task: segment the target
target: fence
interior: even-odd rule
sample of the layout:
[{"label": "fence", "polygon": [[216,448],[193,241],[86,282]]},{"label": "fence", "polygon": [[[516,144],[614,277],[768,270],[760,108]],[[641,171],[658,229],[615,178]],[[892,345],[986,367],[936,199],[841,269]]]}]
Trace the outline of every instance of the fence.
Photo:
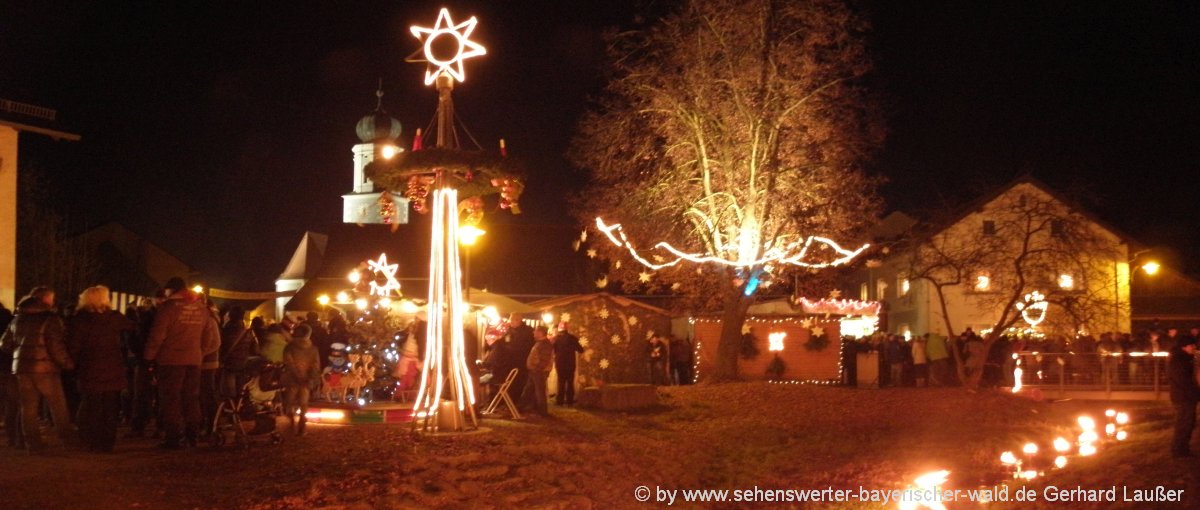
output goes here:
[{"label": "fence", "polygon": [[1111,397],[1112,392],[1152,392],[1156,400],[1169,388],[1167,372],[1167,352],[1091,353],[1055,353],[1026,351],[1015,353],[1004,369],[1005,377],[1011,385],[1018,362],[1022,372],[1021,383],[1023,387],[1057,390],[1064,396],[1068,390],[1103,391]]}]

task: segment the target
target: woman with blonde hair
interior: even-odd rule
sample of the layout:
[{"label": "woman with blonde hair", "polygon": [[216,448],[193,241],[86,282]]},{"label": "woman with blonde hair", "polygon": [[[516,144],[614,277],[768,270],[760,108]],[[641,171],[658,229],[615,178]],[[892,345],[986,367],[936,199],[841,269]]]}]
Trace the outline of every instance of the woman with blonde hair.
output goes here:
[{"label": "woman with blonde hair", "polygon": [[90,450],[100,452],[111,452],[114,446],[121,405],[120,393],[126,388],[125,361],[122,349],[122,335],[136,331],[136,325],[122,314],[112,310],[108,288],[98,285],[84,290],[80,295],[77,311],[68,324],[67,345],[77,366],[77,378],[81,399],[77,422],[82,440]]}]

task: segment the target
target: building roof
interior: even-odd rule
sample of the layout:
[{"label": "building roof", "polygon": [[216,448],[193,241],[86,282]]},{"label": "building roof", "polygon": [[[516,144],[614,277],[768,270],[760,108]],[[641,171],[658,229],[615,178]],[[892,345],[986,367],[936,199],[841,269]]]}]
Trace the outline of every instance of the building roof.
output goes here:
[{"label": "building roof", "polygon": [[64,140],[77,141],[81,139],[79,135],[63,131],[57,121],[57,112],[52,109],[6,99],[0,97],[0,125],[8,126],[20,131],[26,131],[41,134],[57,140]]},{"label": "building roof", "polygon": [[672,316],[671,312],[661,308],[639,302],[625,297],[613,295],[606,292],[572,295],[554,298],[540,300],[529,303],[529,306],[542,310],[569,305],[574,303],[599,299],[608,299],[622,306],[629,307],[639,307],[658,314],[666,316]]}]

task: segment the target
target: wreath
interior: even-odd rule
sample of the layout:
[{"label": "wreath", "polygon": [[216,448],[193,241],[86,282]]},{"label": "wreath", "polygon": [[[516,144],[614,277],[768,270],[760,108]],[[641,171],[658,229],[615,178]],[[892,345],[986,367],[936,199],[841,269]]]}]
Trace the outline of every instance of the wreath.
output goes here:
[{"label": "wreath", "polygon": [[828,336],[824,333],[817,335],[813,335],[804,343],[804,347],[810,351],[820,351],[825,349],[830,343]]},{"label": "wreath", "polygon": [[459,192],[460,200],[494,194],[500,194],[499,208],[510,209],[515,215],[520,213],[519,198],[525,188],[519,165],[509,158],[480,151],[468,151],[453,149],[431,148],[401,153],[392,160],[377,159],[368,164],[364,169],[366,176],[382,188],[390,190],[404,190],[404,194],[413,204],[415,212],[426,213],[425,201],[433,181],[434,170],[442,170],[448,178],[454,178],[454,186]]}]

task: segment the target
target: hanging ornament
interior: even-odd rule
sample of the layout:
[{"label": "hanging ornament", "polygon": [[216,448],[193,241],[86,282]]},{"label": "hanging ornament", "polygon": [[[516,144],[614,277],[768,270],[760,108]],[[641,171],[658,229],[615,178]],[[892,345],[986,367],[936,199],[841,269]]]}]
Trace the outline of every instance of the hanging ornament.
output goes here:
[{"label": "hanging ornament", "polygon": [[384,224],[391,225],[393,231],[397,230],[398,226],[397,220],[397,210],[396,205],[389,192],[385,190],[381,193],[377,203],[379,207],[380,215]]},{"label": "hanging ornament", "polygon": [[588,257],[593,259],[597,257],[597,251],[594,249],[588,249],[586,253]]},{"label": "hanging ornament", "polygon": [[603,308],[598,312],[598,316],[602,319],[606,319],[609,318],[610,314],[609,310],[607,308]]},{"label": "hanging ornament", "polygon": [[405,195],[413,205],[414,211],[421,214],[427,214],[429,211],[427,204],[427,199],[430,187],[434,183],[434,178],[430,176],[413,176],[408,179]]},{"label": "hanging ornament", "polygon": [[484,203],[481,197],[475,196],[460,201],[458,205],[460,220],[460,225],[466,225],[475,226],[482,222]]},{"label": "hanging ornament", "polygon": [[616,334],[613,334],[610,338],[611,343],[615,345],[620,344],[621,340],[622,340],[620,336]]}]

